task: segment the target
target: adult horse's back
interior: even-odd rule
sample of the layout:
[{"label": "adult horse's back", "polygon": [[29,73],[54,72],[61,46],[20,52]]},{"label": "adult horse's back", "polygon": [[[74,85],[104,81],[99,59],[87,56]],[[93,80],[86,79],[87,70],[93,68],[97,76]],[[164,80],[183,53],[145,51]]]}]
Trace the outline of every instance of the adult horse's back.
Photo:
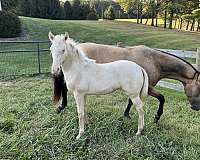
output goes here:
[{"label": "adult horse's back", "polygon": [[[163,78],[168,78],[178,80],[183,83],[186,94],[193,110],[200,110],[200,87],[199,72],[191,64],[180,58],[173,55],[149,48],[145,46],[138,46],[126,48],[122,48],[113,46],[97,44],[93,43],[83,43],[79,44],[83,49],[89,58],[94,59],[99,63],[105,63],[123,59],[126,60],[134,61],[145,69],[148,75],[149,79],[149,89],[148,94],[156,98],[160,101],[159,107],[155,119],[156,123],[160,118],[163,112],[163,108],[165,100],[163,95],[161,94],[154,88],[158,81]],[[60,76],[54,77],[54,82],[60,78],[60,82],[55,84],[55,89],[57,88],[62,88],[62,90],[57,90],[60,94],[54,94],[54,97],[58,97],[55,99],[60,99],[61,94],[63,97],[63,102],[61,106],[57,109],[60,111],[66,106],[66,101],[67,89],[65,85],[63,85],[62,73],[61,71]],[[129,102],[124,115],[127,116],[129,115],[129,111],[132,105],[130,98]],[[61,85],[63,86],[57,87],[56,85]]]}]

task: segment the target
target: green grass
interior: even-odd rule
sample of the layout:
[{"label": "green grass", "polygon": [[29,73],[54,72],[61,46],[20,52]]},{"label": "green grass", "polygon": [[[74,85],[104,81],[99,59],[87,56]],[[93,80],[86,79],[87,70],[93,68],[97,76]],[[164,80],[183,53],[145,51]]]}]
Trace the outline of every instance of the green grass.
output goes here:
[{"label": "green grass", "polygon": [[153,160],[160,159],[179,159],[198,160],[200,155],[200,137],[199,135],[200,127],[199,123],[200,119],[200,113],[191,110],[184,94],[164,89],[159,89],[165,95],[166,99],[164,114],[158,124],[154,124],[153,119],[158,104],[156,100],[150,97],[147,98],[145,104],[145,130],[144,135],[139,137],[135,136],[137,128],[137,113],[134,107],[131,111],[131,119],[124,119],[122,115],[128,98],[120,91],[104,96],[89,96],[87,99],[87,105],[90,123],[86,128],[85,133],[80,140],[74,140],[78,133],[78,121],[75,102],[71,94],[69,96],[68,108],[60,114],[55,113],[55,107],[51,101],[52,90],[51,85],[51,80],[45,76],[29,78],[21,78],[0,85],[0,149],[0,159],[92,159],[149,159]]}]

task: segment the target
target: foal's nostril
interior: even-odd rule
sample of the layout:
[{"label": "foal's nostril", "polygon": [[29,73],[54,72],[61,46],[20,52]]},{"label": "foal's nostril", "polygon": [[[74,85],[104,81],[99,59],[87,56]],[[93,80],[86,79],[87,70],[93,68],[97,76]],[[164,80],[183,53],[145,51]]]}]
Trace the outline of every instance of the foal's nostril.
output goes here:
[{"label": "foal's nostril", "polygon": [[57,73],[60,73],[61,68],[59,68],[61,67],[57,68]]}]

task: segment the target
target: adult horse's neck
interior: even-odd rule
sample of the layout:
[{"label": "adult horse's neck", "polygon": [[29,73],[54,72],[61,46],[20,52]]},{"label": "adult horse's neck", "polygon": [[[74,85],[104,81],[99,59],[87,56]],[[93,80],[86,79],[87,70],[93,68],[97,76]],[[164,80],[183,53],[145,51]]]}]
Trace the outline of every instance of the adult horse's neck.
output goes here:
[{"label": "adult horse's neck", "polygon": [[194,79],[196,73],[200,73],[194,68],[196,67],[193,66],[188,62],[178,57],[168,53],[160,51],[163,53],[158,61],[162,64],[160,64],[161,68],[161,77],[164,78],[168,78],[178,80],[184,84],[188,83],[192,80]]}]

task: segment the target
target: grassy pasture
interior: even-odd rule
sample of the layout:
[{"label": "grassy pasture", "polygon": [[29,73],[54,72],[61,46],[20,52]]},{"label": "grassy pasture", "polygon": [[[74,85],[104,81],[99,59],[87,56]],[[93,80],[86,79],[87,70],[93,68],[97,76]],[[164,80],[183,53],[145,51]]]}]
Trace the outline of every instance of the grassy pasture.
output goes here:
[{"label": "grassy pasture", "polygon": [[[148,97],[145,103],[145,135],[136,138],[135,133],[137,129],[137,113],[133,107],[131,111],[131,120],[124,119],[122,115],[127,102],[127,97],[120,91],[104,96],[89,96],[87,100],[87,104],[90,122],[82,139],[76,142],[75,138],[78,133],[78,123],[75,102],[71,94],[69,96],[68,108],[60,114],[56,114],[55,107],[51,102],[52,88],[52,83],[49,76],[39,76],[28,78],[20,78],[10,81],[0,83],[0,159],[101,159],[146,159],[150,160],[163,159],[183,159],[188,160],[200,158],[200,138],[199,134],[200,128],[200,113],[191,110],[188,102],[184,94],[169,90],[159,88],[166,98],[165,111],[158,125],[153,123],[153,118],[156,112],[158,103],[155,99]],[[126,45],[135,45],[144,44],[151,47],[190,50],[196,50],[200,43],[199,34],[180,31],[174,31],[140,25],[128,22],[106,21],[101,22],[95,21],[64,21],[46,20],[22,17],[21,18],[28,31],[28,40],[47,40],[49,30],[56,33],[63,33],[67,30],[72,37],[81,42],[92,42],[110,44],[115,44],[121,42]],[[26,56],[14,54],[8,58],[13,66],[20,71],[30,72],[35,71],[34,53]],[[43,54],[44,69],[49,70],[51,61],[50,54]],[[31,46],[4,46],[5,51],[13,48],[26,49],[31,48]],[[8,64],[2,65],[3,57],[1,56],[0,63],[1,67],[5,67],[2,71],[7,68],[14,69]],[[0,50],[4,47],[0,46]]]},{"label": "grassy pasture", "polygon": [[69,21],[47,20],[32,18],[21,17],[21,19],[28,30],[29,35],[29,39],[34,40],[48,40],[48,33],[50,30],[55,33],[64,33],[64,31],[68,31],[72,38],[76,39],[80,42],[92,42],[108,44],[116,44],[117,42],[121,42],[126,45],[142,45],[140,44],[146,45],[150,47],[161,48],[179,49],[186,50],[192,50],[196,51],[196,48],[199,47],[200,41],[200,33],[194,33],[181,31],[171,30],[166,30],[161,28],[157,28],[143,25],[138,25],[134,23],[127,22],[111,21]]},{"label": "grassy pasture", "polygon": [[199,159],[200,153],[200,138],[199,134],[200,128],[199,122],[200,113],[191,110],[185,96],[181,93],[160,89],[166,97],[165,112],[158,125],[153,123],[153,118],[157,108],[157,101],[150,97],[148,97],[145,103],[145,134],[140,137],[134,136],[137,129],[137,113],[134,107],[131,111],[131,120],[124,119],[122,115],[126,105],[127,97],[120,91],[104,96],[89,96],[87,99],[87,104],[90,122],[83,137],[78,141],[74,139],[78,133],[78,120],[76,110],[75,101],[70,93],[68,107],[62,114],[57,114],[51,100],[52,89],[50,79],[44,76],[29,78],[22,78],[6,83],[0,84],[0,149],[0,159],[92,159],[169,159],[185,159],[192,160]]}]

